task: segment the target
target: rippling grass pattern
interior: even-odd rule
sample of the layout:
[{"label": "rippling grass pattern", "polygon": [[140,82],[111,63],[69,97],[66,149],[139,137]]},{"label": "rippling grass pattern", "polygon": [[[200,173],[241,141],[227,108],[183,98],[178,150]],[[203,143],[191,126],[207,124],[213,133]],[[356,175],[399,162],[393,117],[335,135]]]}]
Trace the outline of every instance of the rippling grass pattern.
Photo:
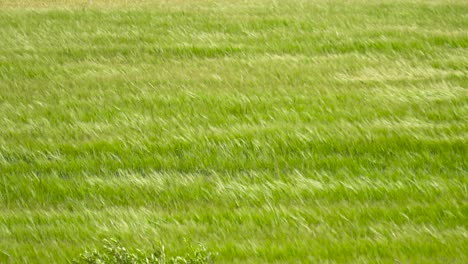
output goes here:
[{"label": "rippling grass pattern", "polygon": [[147,0],[133,1],[115,0],[0,0],[0,263],[63,263],[112,236],[124,245],[148,250],[155,241],[163,241],[170,255],[184,255],[191,250],[186,238],[217,252],[216,263],[468,263],[468,219],[468,3],[461,0],[329,0],[250,0]]}]

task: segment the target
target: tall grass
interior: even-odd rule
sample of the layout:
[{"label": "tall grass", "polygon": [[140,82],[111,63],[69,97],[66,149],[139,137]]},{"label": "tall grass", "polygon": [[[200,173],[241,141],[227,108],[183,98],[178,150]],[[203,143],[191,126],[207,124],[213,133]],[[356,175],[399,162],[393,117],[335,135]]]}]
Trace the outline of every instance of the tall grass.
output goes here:
[{"label": "tall grass", "polygon": [[125,247],[151,251],[151,241],[164,241],[168,256],[185,255],[193,251],[183,240],[187,237],[219,254],[216,260],[221,263],[466,263],[468,200],[468,81],[468,5],[462,0],[305,1],[241,0],[108,1],[0,0],[0,263],[64,263],[90,248],[99,248],[103,238],[114,237]]}]

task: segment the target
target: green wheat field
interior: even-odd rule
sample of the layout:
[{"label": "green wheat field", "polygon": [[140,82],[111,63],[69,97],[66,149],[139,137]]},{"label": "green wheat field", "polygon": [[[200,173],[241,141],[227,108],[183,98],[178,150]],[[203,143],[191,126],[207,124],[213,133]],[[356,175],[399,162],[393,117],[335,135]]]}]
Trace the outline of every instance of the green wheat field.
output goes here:
[{"label": "green wheat field", "polygon": [[169,255],[183,255],[199,243],[216,254],[215,263],[468,263],[468,2],[464,0],[281,0],[0,0],[0,263],[68,263],[86,250],[100,249],[103,239],[116,239],[129,248],[146,250],[161,242]]}]

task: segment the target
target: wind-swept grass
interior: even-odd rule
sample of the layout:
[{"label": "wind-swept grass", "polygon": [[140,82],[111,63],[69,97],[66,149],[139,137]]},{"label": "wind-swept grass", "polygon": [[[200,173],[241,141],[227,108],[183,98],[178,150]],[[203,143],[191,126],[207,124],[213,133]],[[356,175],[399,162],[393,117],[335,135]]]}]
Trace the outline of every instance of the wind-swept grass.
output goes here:
[{"label": "wind-swept grass", "polygon": [[0,0],[0,263],[62,263],[79,255],[84,249],[97,247],[103,238],[116,237],[125,247],[149,249],[155,241],[163,241],[170,255],[184,255],[191,251],[187,238],[219,254],[215,260],[220,263],[313,263],[468,263],[468,158],[468,4],[462,0],[406,1],[342,1],[260,0],[252,1],[178,0],[106,1]]}]

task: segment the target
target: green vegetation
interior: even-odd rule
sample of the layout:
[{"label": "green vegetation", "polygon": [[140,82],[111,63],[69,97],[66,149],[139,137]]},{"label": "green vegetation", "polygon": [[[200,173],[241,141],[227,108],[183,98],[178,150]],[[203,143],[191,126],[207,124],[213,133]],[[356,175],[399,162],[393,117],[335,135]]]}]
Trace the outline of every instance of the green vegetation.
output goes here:
[{"label": "green vegetation", "polygon": [[153,242],[163,242],[169,256],[183,256],[193,251],[184,239],[205,245],[210,251],[217,252],[216,263],[468,263],[468,38],[468,3],[462,0],[381,0],[318,1],[294,0],[143,0],[137,1],[111,0],[0,0],[0,263],[66,263],[87,249],[98,248],[103,238],[116,237],[124,247],[151,251]]},{"label": "green vegetation", "polygon": [[104,240],[103,250],[99,251],[96,250],[92,251],[87,251],[78,258],[73,261],[74,264],[116,264],[114,263],[123,264],[204,264],[213,263],[213,254],[207,251],[205,248],[201,247],[197,249],[193,249],[193,253],[183,257],[179,256],[169,258],[166,256],[164,247],[159,248],[150,253],[137,250],[130,250],[121,245],[116,240]]}]

